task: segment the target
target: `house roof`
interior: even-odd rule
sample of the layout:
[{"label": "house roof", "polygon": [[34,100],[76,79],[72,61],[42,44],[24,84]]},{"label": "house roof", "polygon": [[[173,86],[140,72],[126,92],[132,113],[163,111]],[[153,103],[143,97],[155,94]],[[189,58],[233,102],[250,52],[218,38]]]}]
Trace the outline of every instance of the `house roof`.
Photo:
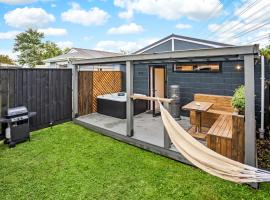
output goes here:
[{"label": "house roof", "polygon": [[45,63],[49,63],[65,61],[72,59],[73,60],[89,59],[96,58],[107,57],[118,56],[122,54],[120,54],[111,52],[96,50],[87,49],[79,48],[72,48],[70,51],[65,54],[60,55],[55,57],[44,60]]},{"label": "house roof", "polygon": [[173,39],[176,40],[183,41],[191,43],[199,44],[211,47],[211,48],[226,47],[233,46],[235,45],[228,44],[212,41],[201,39],[184,36],[173,34],[172,34],[168,36],[143,48],[138,50],[132,54],[138,54],[143,53],[166,42]]}]

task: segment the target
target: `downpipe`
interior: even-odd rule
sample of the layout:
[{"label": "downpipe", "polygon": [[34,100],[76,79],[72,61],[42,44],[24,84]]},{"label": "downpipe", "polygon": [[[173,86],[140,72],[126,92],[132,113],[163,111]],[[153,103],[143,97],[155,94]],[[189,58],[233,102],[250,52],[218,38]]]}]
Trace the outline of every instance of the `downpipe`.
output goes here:
[{"label": "downpipe", "polygon": [[261,56],[261,121],[259,131],[259,137],[260,139],[264,139],[265,132],[264,125],[265,103],[265,60],[264,56]]}]

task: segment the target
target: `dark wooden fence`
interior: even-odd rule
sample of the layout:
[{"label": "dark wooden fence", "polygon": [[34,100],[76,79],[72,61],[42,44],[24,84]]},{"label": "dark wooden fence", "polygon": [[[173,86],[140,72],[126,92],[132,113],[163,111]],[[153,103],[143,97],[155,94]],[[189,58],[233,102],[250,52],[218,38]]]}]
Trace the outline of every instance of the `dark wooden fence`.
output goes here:
[{"label": "dark wooden fence", "polygon": [[5,114],[8,107],[22,106],[22,105],[27,107],[29,111],[37,112],[36,116],[30,120],[31,131],[48,126],[51,124],[55,124],[71,120],[72,118],[72,71],[69,69],[0,69],[0,112],[2,117]]}]

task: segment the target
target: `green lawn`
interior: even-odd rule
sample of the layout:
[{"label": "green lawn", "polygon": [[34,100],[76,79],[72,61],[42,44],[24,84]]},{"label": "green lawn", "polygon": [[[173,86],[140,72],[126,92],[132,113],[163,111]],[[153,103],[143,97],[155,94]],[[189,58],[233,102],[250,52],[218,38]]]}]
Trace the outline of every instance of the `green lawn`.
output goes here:
[{"label": "green lawn", "polygon": [[9,149],[0,142],[0,172],[2,177],[0,180],[0,199],[7,199],[114,199],[205,199],[209,200],[214,199],[270,199],[270,184],[263,184],[260,190],[255,190],[243,185],[234,184],[214,177],[194,168],[166,158],[131,146],[100,135],[94,132],[89,131],[72,123],[67,123],[53,127],[45,129],[32,133],[31,142],[27,142],[19,145],[13,149]]}]

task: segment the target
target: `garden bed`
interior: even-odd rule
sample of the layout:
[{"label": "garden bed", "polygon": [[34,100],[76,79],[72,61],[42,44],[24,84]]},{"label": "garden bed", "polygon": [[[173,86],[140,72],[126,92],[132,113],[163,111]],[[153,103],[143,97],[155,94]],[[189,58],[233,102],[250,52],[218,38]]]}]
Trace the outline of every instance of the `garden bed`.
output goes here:
[{"label": "garden bed", "polygon": [[257,140],[257,144],[258,160],[258,164],[260,168],[269,169],[270,171],[270,140],[269,138],[267,139],[261,140]]}]

